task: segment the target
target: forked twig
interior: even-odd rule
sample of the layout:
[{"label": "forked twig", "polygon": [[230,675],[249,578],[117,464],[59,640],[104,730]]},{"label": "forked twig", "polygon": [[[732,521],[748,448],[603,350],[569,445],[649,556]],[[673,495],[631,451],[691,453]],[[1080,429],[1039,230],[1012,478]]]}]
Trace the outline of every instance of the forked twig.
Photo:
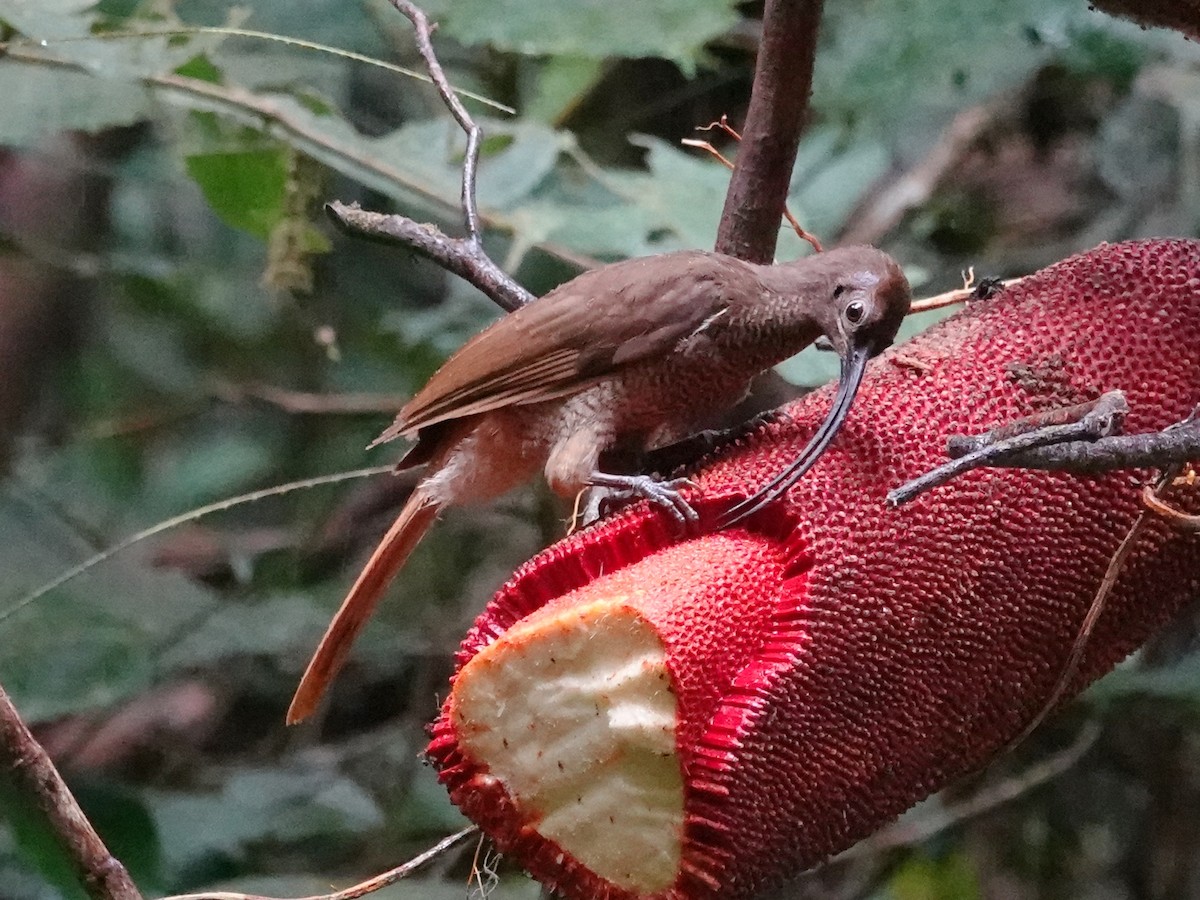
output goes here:
[{"label": "forked twig", "polygon": [[[783,215],[799,238],[807,242],[813,247],[814,251],[819,253],[823,251],[823,247],[819,239],[803,227],[792,213],[785,203]],[[712,155],[732,172],[736,165],[717,149],[711,142],[694,139],[682,139],[681,143],[688,146],[704,150]],[[742,139],[741,134],[728,123],[727,116],[722,115],[720,119],[705,126],[697,126],[696,131],[708,131],[715,128],[719,129],[734,140],[740,143]]]},{"label": "forked twig", "polygon": [[[1200,459],[1200,406],[1183,420],[1160,431],[1129,435],[1097,434],[1104,421],[1105,410],[1100,408],[1101,402],[1121,392],[1110,392],[1091,404],[1054,411],[977,436],[955,436],[948,439],[950,455],[964,454],[889,492],[887,500],[892,507],[906,503],[928,489],[944,484],[967,471],[981,467],[1015,468],[1090,474],[1126,469],[1153,468],[1164,470]],[[1073,425],[1051,424],[1064,413],[1084,409],[1093,410]]]},{"label": "forked twig", "polygon": [[412,23],[419,52],[441,99],[468,139],[462,170],[461,201],[466,234],[464,238],[452,238],[431,224],[419,223],[403,215],[373,213],[335,201],[325,207],[334,223],[348,232],[384,242],[399,244],[420,253],[475,286],[506,311],[514,311],[532,300],[533,296],[505,273],[488,255],[483,246],[476,196],[476,180],[482,133],[448,83],[432,45],[431,36],[433,28],[423,10],[408,0],[390,0],[391,4]]},{"label": "forked twig", "polygon": [[1099,397],[1078,421],[1062,424],[1041,424],[979,447],[973,451],[948,462],[888,493],[886,502],[893,507],[907,503],[925,491],[944,484],[961,475],[976,468],[1012,464],[1012,458],[1022,453],[1051,445],[1083,441],[1094,441],[1112,434],[1119,426],[1129,408],[1122,391],[1113,391]]},{"label": "forked twig", "polygon": [[475,197],[476,177],[482,134],[449,84],[432,45],[431,36],[433,30],[424,11],[409,0],[391,0],[392,6],[409,19],[413,26],[418,51],[441,98],[467,137],[467,146],[462,172],[461,202],[463,209],[468,242],[477,246],[480,242],[480,226]]},{"label": "forked twig", "polygon": [[1175,484],[1187,462],[1200,456],[1200,406],[1182,421],[1156,433],[1122,436],[1114,435],[1128,410],[1122,391],[1112,391],[1092,402],[1046,412],[993,429],[983,435],[950,438],[948,451],[955,459],[888,493],[888,504],[898,505],[969,470],[982,466],[1048,469],[1086,473],[1116,469],[1154,467],[1163,472],[1153,485],[1142,490],[1143,508],[1111,558],[1100,585],[1081,624],[1070,653],[1051,691],[1035,716],[1003,749],[1007,751],[1027,738],[1061,700],[1078,670],[1090,637],[1128,557],[1151,516],[1159,515],[1181,529],[1200,530],[1200,517],[1177,509],[1162,499],[1161,492]]}]

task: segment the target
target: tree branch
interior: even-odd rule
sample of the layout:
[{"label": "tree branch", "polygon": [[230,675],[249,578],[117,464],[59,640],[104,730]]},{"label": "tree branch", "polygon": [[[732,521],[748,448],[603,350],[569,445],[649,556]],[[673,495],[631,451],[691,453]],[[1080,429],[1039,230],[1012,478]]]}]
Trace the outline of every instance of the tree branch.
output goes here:
[{"label": "tree branch", "polygon": [[1200,406],[1182,421],[1157,432],[1128,435],[1114,435],[1128,409],[1122,391],[1111,391],[1091,403],[1058,410],[1002,426],[979,436],[949,438],[949,454],[958,457],[889,492],[886,502],[896,507],[977,467],[998,467],[1070,472],[1074,474],[1094,474],[1125,469],[1154,468],[1161,471],[1200,460]]},{"label": "tree branch", "polygon": [[22,720],[4,689],[0,685],[0,769],[9,775],[20,790],[34,800],[45,816],[60,846],[68,856],[88,895],[96,900],[143,900],[123,864],[112,856],[80,808],[53,763]]},{"label": "tree branch", "polygon": [[806,122],[819,25],[823,0],[767,0],[751,99],[736,164],[726,197],[715,246],[716,251],[759,263],[770,263],[773,258],[801,130]]},{"label": "tree branch", "polygon": [[482,131],[472,119],[448,82],[432,46],[432,28],[424,11],[408,0],[390,0],[391,4],[412,23],[419,52],[442,100],[468,138],[462,170],[461,203],[466,231],[464,238],[451,238],[431,224],[423,224],[402,215],[372,213],[334,202],[326,206],[326,210],[336,224],[344,231],[380,241],[399,244],[422,254],[475,286],[509,313],[527,303],[534,298],[490,259],[483,247],[476,197],[476,178]]},{"label": "tree branch", "polygon": [[347,205],[334,200],[325,207],[330,219],[344,232],[374,241],[403,247],[425,256],[447,271],[464,279],[482,292],[505,310],[511,312],[531,301],[534,297],[495,264],[477,241],[450,237],[432,224],[421,223],[400,214],[384,214],[361,209],[357,203]]},{"label": "tree branch", "polygon": [[1074,442],[1040,448],[1015,455],[1001,464],[1006,467],[1069,472],[1077,474],[1094,474],[1124,469],[1149,468],[1161,469],[1174,464],[1200,460],[1200,422],[1158,432],[1104,437],[1092,443]]},{"label": "tree branch", "polygon": [[[1017,454],[1069,442],[1093,442],[1110,435],[1118,428],[1129,408],[1122,391],[1111,391],[1088,406],[1079,419],[1065,424],[1044,424],[1040,421],[1032,421],[1004,427],[985,435],[981,446],[889,492],[886,503],[894,507],[907,503],[923,492],[944,484],[964,473],[985,466],[1008,465]],[[998,435],[999,440],[988,440]]]}]

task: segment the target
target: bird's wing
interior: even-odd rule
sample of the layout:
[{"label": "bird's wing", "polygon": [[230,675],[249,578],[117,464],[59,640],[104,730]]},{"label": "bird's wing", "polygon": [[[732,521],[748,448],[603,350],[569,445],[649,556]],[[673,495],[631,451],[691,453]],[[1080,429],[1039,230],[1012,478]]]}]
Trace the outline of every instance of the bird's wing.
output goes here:
[{"label": "bird's wing", "polygon": [[576,393],[623,366],[670,352],[681,341],[717,319],[736,295],[759,289],[752,267],[738,260],[693,250],[611,264],[584,274],[504,318],[464,344],[401,411],[395,423],[379,438],[380,442],[442,422],[510,406],[540,402]]}]

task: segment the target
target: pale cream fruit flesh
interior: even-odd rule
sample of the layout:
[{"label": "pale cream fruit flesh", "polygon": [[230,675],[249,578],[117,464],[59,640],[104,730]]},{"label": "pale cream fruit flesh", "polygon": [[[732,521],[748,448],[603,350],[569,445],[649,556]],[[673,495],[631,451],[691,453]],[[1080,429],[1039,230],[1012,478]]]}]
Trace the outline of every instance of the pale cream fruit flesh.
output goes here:
[{"label": "pale cream fruit flesh", "polygon": [[683,781],[676,746],[677,703],[666,664],[666,648],[649,622],[621,596],[574,607],[541,610],[516,625],[475,656],[457,676],[452,697],[455,725],[465,752],[501,782],[529,825],[604,879],[632,892],[651,893],[671,887],[679,870],[683,822]]}]

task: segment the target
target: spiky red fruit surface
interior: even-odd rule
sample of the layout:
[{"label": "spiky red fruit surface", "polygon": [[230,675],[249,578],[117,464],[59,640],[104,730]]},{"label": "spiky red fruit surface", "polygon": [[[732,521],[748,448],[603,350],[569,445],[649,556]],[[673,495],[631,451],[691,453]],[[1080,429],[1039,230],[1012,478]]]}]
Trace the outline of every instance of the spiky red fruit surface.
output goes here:
[{"label": "spiky red fruit surface", "polygon": [[[1180,419],[1200,400],[1200,242],[1163,240],[1104,246],[1050,267],[991,301],[980,303],[875,362],[838,441],[784,500],[740,528],[681,538],[656,510],[639,508],[561,542],[526,564],[492,601],[463,642],[457,674],[428,750],[456,804],[540,880],[574,897],[747,897],[843,849],[951,780],[984,764],[1036,715],[1056,682],[1110,558],[1140,510],[1129,472],[1096,477],[1021,471],[976,471],[897,510],[885,507],[885,492],[943,461],[948,435],[979,432],[1025,415],[1123,389],[1131,405],[1126,432],[1154,431]],[[1127,655],[1200,589],[1199,539],[1156,522],[1135,546],[1089,643],[1072,694]],[[699,474],[698,506],[706,522],[792,461],[826,411],[831,393],[825,389],[791,406],[792,424],[770,427]]]}]

